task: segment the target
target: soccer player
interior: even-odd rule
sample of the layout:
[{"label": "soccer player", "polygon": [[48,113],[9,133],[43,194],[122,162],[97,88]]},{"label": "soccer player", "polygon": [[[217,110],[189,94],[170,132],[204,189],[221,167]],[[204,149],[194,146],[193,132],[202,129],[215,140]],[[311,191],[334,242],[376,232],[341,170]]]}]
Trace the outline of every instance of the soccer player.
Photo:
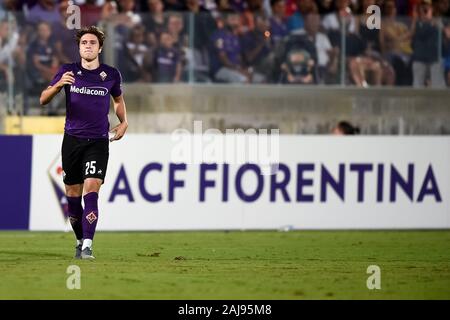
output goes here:
[{"label": "soccer player", "polygon": [[[107,168],[109,153],[109,142],[121,139],[125,133],[128,127],[125,104],[121,87],[121,75],[117,69],[99,62],[99,57],[105,37],[104,33],[94,25],[78,30],[76,37],[81,58],[81,62],[62,65],[48,87],[42,93],[40,99],[41,106],[49,103],[58,92],[64,88],[66,99],[66,118],[62,148],[62,158],[63,176],[68,204],[69,218],[77,240],[75,258],[88,259],[94,259],[92,252],[92,243],[98,219],[98,194],[101,186],[104,182]],[[109,125],[108,116],[110,104],[110,95],[112,96],[114,109],[120,123],[110,131],[115,135],[110,140],[108,135]],[[82,195],[84,202],[84,210],[82,204]]]}]

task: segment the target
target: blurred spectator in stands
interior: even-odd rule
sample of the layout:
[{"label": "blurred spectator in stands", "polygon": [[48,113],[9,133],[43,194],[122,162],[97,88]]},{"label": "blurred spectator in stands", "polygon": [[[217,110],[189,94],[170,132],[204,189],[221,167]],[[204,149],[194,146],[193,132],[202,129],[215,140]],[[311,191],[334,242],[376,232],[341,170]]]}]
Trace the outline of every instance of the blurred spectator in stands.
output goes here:
[{"label": "blurred spectator in stands", "polygon": [[448,87],[449,85],[450,87],[450,25],[446,24],[444,28],[443,33],[443,55],[444,65],[445,79]]},{"label": "blurred spectator in stands", "polygon": [[[348,55],[349,51],[354,55],[354,50],[347,50],[349,48],[354,47],[355,39],[359,41],[359,37],[355,36],[356,30],[356,20],[351,11],[350,6],[349,8],[350,1],[346,0],[334,0],[334,7],[336,11],[332,11],[324,16],[322,20],[322,25],[323,29],[326,33],[335,52],[341,52],[342,50],[341,46],[342,28],[344,28],[346,33],[346,48],[345,52],[347,65],[345,66],[338,65],[339,69],[344,67],[348,68],[351,74],[351,68],[357,69],[362,63],[355,59],[349,60]],[[365,79],[360,79],[356,76],[357,85],[362,86]],[[335,83],[339,79],[335,78],[336,79],[327,79],[327,82]],[[355,76],[350,75],[350,79],[354,80]],[[326,6],[327,2],[321,2]]]},{"label": "blurred spectator in stands", "polygon": [[376,4],[376,0],[360,0],[360,14],[358,18],[359,22],[357,25],[357,32],[362,42],[361,44],[364,51],[362,54],[372,62],[378,62],[380,66],[382,75],[380,84],[393,86],[395,83],[395,72],[390,63],[385,59],[383,57],[381,53],[380,42],[380,29],[376,28],[370,29],[368,26],[368,19],[372,16],[372,12],[367,12],[367,9],[371,6]]},{"label": "blurred spectator in stands", "polygon": [[316,2],[318,6],[318,11],[321,16],[323,16],[330,13],[334,10],[333,1],[334,0],[316,0]]},{"label": "blurred spectator in stands", "polygon": [[165,27],[165,23],[164,4],[162,0],[148,0],[149,13],[143,13],[142,17],[143,25],[145,26],[147,37],[147,42],[151,47],[155,47],[158,45],[158,41],[160,34]]},{"label": "blurred spectator in stands", "polygon": [[266,82],[271,77],[274,62],[273,49],[273,45],[269,28],[270,27],[269,20],[261,16],[256,16],[255,19],[256,26],[254,30],[249,31],[242,35],[241,41],[243,53],[245,60],[246,66],[251,68],[253,71],[252,82],[257,83],[261,83]]},{"label": "blurred spectator in stands", "polygon": [[417,9],[418,12],[413,16],[412,32],[413,36],[412,40],[413,54],[413,83],[414,87],[423,87],[427,79],[427,73],[430,73],[430,84],[434,87],[444,87],[444,72],[443,67],[439,60],[439,57],[441,49],[439,46],[439,27],[436,20],[433,19],[433,9],[431,0],[421,0]]},{"label": "blurred spectator in stands", "polygon": [[61,18],[59,10],[57,3],[57,0],[39,0],[36,4],[29,9],[26,18],[27,22],[32,24],[36,24],[41,21],[49,22],[50,24],[59,22]]},{"label": "blurred spectator in stands", "polygon": [[18,50],[19,34],[16,29],[15,24],[11,24],[6,20],[2,20],[4,21],[0,21],[0,91],[6,91],[9,80],[10,81],[14,82],[14,77],[13,66],[9,66],[10,61],[14,63],[14,59],[12,59],[16,53],[17,48]]},{"label": "blurred spectator in stands", "polygon": [[433,15],[436,17],[449,17],[450,15],[450,1],[448,0],[438,0],[433,2],[433,10],[434,8]]},{"label": "blurred spectator in stands", "polygon": [[125,43],[124,54],[124,59],[119,60],[120,69],[122,73],[123,79],[126,82],[151,82],[152,56],[150,49],[145,42],[145,28],[141,25],[136,25],[131,31],[128,41]]},{"label": "blurred spectator in stands", "polygon": [[116,33],[119,32],[119,37],[124,39],[125,42],[128,37],[128,32],[136,25],[141,23],[142,19],[140,15],[135,11],[136,5],[135,0],[117,0],[117,10],[118,14],[115,15],[111,21],[116,24]]},{"label": "blurred spectator in stands", "polygon": [[[189,47],[188,38],[187,34],[184,29],[184,21],[182,13],[170,13],[167,19],[167,25],[166,29],[172,37],[173,43],[173,47],[177,50],[178,54],[178,58],[181,63],[183,71],[188,64],[188,58],[192,60],[192,55],[188,55],[190,49]],[[184,75],[182,73],[182,78]]]},{"label": "blurred spectator in stands", "polygon": [[[7,12],[11,12],[15,13],[20,12],[21,14],[21,6],[19,6],[19,4],[17,0],[1,0],[0,3],[0,21],[7,19]],[[19,14],[15,14],[16,18],[20,21],[18,15]]]},{"label": "blurred spectator in stands", "polygon": [[245,10],[242,12],[241,17],[242,21],[241,22],[241,32],[245,32],[250,31],[255,29],[255,17],[258,16],[264,16],[266,15],[264,11],[263,4],[263,0],[246,0],[246,5],[247,3]]},{"label": "blurred spectator in stands", "polygon": [[376,1],[374,0],[361,0],[360,12],[357,18],[359,23],[357,25],[357,31],[365,43],[367,50],[374,51],[380,53],[380,34],[379,36],[380,30],[377,28],[372,28],[374,29],[368,27],[368,18],[373,14],[366,11],[369,6],[375,5]]},{"label": "blurred spectator in stands", "polygon": [[11,23],[7,20],[0,20],[0,58],[2,62],[6,62],[15,50],[17,46],[19,39],[19,34],[16,27],[16,24],[13,20]]},{"label": "blurred spectator in stands", "polygon": [[206,10],[209,11],[213,18],[217,18],[219,16],[218,5],[216,1],[217,0],[200,0],[200,6]]},{"label": "blurred spectator in stands", "polygon": [[314,69],[314,61],[311,57],[308,51],[300,49],[294,49],[288,52],[286,61],[282,64],[281,68],[282,72],[281,83],[288,84],[315,84]]},{"label": "blurred spectator in stands", "polygon": [[[0,10],[15,11],[22,11],[22,2],[19,0],[1,0],[0,3]],[[38,0],[34,0],[36,1]]]},{"label": "blurred spectator in stands", "polygon": [[210,38],[216,27],[215,21],[210,12],[202,6],[200,6],[200,0],[186,0],[186,5],[189,12],[195,14],[194,25],[194,47],[199,50],[206,48]]},{"label": "blurred spectator in stands", "polygon": [[112,21],[115,19],[118,13],[118,6],[116,0],[105,0],[105,1],[102,7],[101,14],[101,20]]},{"label": "blurred spectator in stands", "polygon": [[335,135],[355,135],[360,134],[360,128],[353,125],[350,122],[346,121],[340,121],[332,130],[332,134]]},{"label": "blurred spectator in stands", "polygon": [[126,16],[128,21],[127,25],[130,29],[136,25],[141,23],[142,21],[141,17],[136,11],[136,4],[135,0],[118,0],[118,12],[123,15]]},{"label": "blurred spectator in stands", "polygon": [[188,46],[188,40],[187,35],[184,29],[184,22],[183,15],[180,13],[172,13],[167,16],[167,25],[166,29],[171,35],[174,42],[174,46],[179,48],[181,50]]},{"label": "blurred spectator in stands", "polygon": [[[282,83],[299,84],[316,84],[318,81],[318,51],[316,47],[316,40],[313,35],[315,30],[314,22],[318,22],[311,16],[318,14],[318,9],[315,2],[305,2],[297,1],[297,4],[301,4],[304,8],[299,12],[303,12],[302,20],[302,27],[299,29],[295,29],[287,39],[281,43],[280,48],[276,51],[281,52],[281,62],[279,62],[280,55],[277,52],[276,63],[280,63],[280,68],[281,76],[279,81]],[[309,20],[308,33],[305,29],[305,24],[307,17],[312,18]]]},{"label": "blurred spectator in stands", "polygon": [[29,43],[29,34],[24,31],[26,29],[22,28],[19,31],[19,41],[17,47],[13,54],[14,62],[14,67],[13,69],[15,77],[15,88],[16,94],[22,94],[22,98],[24,96],[24,92],[26,89],[26,76],[27,54],[27,50]]},{"label": "blurred spectator in stands", "polygon": [[347,34],[352,34],[356,33],[356,26],[357,22],[349,6],[349,0],[335,0],[336,11],[329,14],[323,17],[322,26],[328,33],[331,42],[333,46],[338,45],[340,48],[341,32],[342,24],[344,24],[344,28]]},{"label": "blurred spectator in stands", "polygon": [[164,7],[165,7],[167,11],[185,11],[186,9],[185,2],[182,0],[164,0]]},{"label": "blurred spectator in stands", "polygon": [[[395,4],[396,10],[397,15],[400,16],[404,17],[408,16],[408,10],[411,4],[411,0],[394,0]],[[386,3],[386,1],[384,1],[383,6],[380,7],[383,8],[384,8]]]},{"label": "blurred spectator in stands", "polygon": [[380,61],[369,56],[361,55],[355,55],[347,54],[348,69],[349,69],[351,79],[356,86],[366,88],[370,85],[379,86],[382,84],[383,78],[383,71],[382,66]]},{"label": "blurred spectator in stands", "polygon": [[310,42],[314,44],[316,50],[317,58],[316,62],[317,68],[317,83],[334,83],[337,75],[338,69],[339,47],[332,47],[331,43],[327,35],[319,31],[321,22],[320,17],[317,13],[312,13],[305,16],[305,35]]},{"label": "blurred spectator in stands", "polygon": [[141,16],[135,12],[135,0],[120,0],[117,2],[118,14],[114,15],[110,20],[115,26],[115,44],[116,48],[122,48],[124,43],[126,42],[129,37],[130,32],[132,28],[142,22]]},{"label": "blurred spectator in stands", "polygon": [[122,23],[118,17],[118,5],[116,0],[82,0],[80,4],[81,20],[81,25],[82,27],[86,26],[97,25],[100,21],[104,20],[108,21],[112,21],[116,23]]},{"label": "blurred spectator in stands", "polygon": [[136,6],[139,12],[144,13],[149,12],[150,8],[149,10],[148,1],[146,0],[137,0],[136,2]]},{"label": "blurred spectator in stands", "polygon": [[333,47],[337,47],[341,50],[342,27],[345,29],[345,35],[346,45],[345,49],[346,59],[349,71],[349,76],[353,83],[359,87],[368,87],[367,74],[370,73],[372,80],[372,84],[381,86],[383,74],[381,63],[369,56],[365,55],[365,43],[357,32],[358,21],[353,14],[349,6],[350,0],[336,0],[336,7],[337,11],[329,14],[324,17],[322,24],[328,35]]},{"label": "blurred spectator in stands", "polygon": [[[348,5],[352,13],[354,14],[362,12],[362,0],[349,0],[349,1]],[[385,1],[383,0],[376,0],[377,2],[380,1]]]},{"label": "blurred spectator in stands", "polygon": [[188,61],[192,60],[192,64],[194,71],[195,82],[210,82],[209,76],[208,57],[208,53],[207,51],[210,39],[213,33],[216,29],[216,23],[211,12],[200,5],[200,0],[186,0],[186,5],[190,13],[194,14],[193,37],[193,43],[194,47],[192,51],[189,46],[185,48],[185,53]]},{"label": "blurred spectator in stands", "polygon": [[28,49],[27,55],[28,59],[28,71],[33,81],[40,85],[47,85],[51,81],[59,66],[59,64],[53,42],[51,38],[51,27],[49,23],[41,21],[37,27],[37,37],[34,42],[31,43]]},{"label": "blurred spectator in stands", "polygon": [[230,5],[229,0],[216,0],[217,8],[219,12],[229,11],[232,10]]},{"label": "blurred spectator in stands", "polygon": [[156,51],[154,64],[155,76],[156,82],[161,83],[167,83],[180,82],[182,73],[182,65],[179,51],[174,45],[174,40],[172,36],[168,31],[164,30],[160,35],[159,41],[160,45]]},{"label": "blurred spectator in stands", "polygon": [[81,27],[89,26],[93,25],[97,25],[101,18],[103,6],[97,4],[96,0],[86,0],[84,4],[80,5],[81,21]]},{"label": "blurred spectator in stands", "polygon": [[[27,95],[31,95],[36,94],[43,90],[50,82],[59,68],[59,62],[56,55],[54,44],[51,38],[51,25],[47,22],[40,22],[37,26],[37,37],[30,45],[27,52],[27,59],[28,57],[26,72],[27,70]],[[58,104],[56,99],[55,102],[50,105],[47,111],[49,115],[56,115],[56,108]],[[28,109],[28,103],[25,103],[25,113]]]},{"label": "blurred spectator in stands", "polygon": [[304,28],[304,16],[309,13],[314,12],[312,11],[317,10],[317,6],[314,1],[315,0],[297,0],[295,1],[297,8],[297,9],[289,18],[287,22],[288,28],[291,33],[296,32]]},{"label": "blurred spectator in stands", "polygon": [[105,0],[102,9],[101,14],[101,18],[102,22],[109,23],[114,26],[115,38],[115,46],[116,50],[121,50],[123,47],[123,43],[128,40],[130,30],[136,25],[142,23],[142,18],[140,14],[136,13],[136,0],[129,1],[125,1],[120,4],[119,0]]},{"label": "blurred spectator in stands", "polygon": [[287,19],[285,13],[285,0],[271,0],[272,15],[270,19],[270,29],[272,44],[276,47],[282,39],[283,40],[289,33],[287,23]]},{"label": "blurred spectator in stands", "polygon": [[399,86],[408,86],[412,84],[411,56],[412,52],[411,41],[411,34],[408,25],[403,21],[397,17],[395,0],[385,0],[382,25],[383,26],[380,31],[380,43],[382,54],[393,67],[395,71],[395,83]]},{"label": "blurred spectator in stands", "polygon": [[247,4],[246,0],[216,0],[217,6],[219,11],[221,12],[232,11],[238,13],[242,13],[247,8]]},{"label": "blurred spectator in stands", "polygon": [[286,9],[285,13],[288,17],[294,14],[297,9],[296,0],[285,0],[285,5]]},{"label": "blurred spectator in stands", "polygon": [[52,24],[52,36],[54,40],[55,48],[55,52],[58,59],[61,64],[70,63],[80,60],[79,51],[78,47],[75,41],[74,42],[76,31],[75,29],[67,29],[66,22],[69,15],[67,11],[70,1],[68,0],[62,0],[59,4],[59,9],[61,16],[60,22]]},{"label": "blurred spectator in stands", "polygon": [[[13,91],[15,95],[20,95],[24,96],[25,88],[26,53],[26,48],[28,47],[27,34],[23,29],[18,29],[18,21],[13,18],[9,17],[9,20],[0,21],[0,92],[6,90],[8,84],[12,84],[14,88]],[[13,105],[4,103],[3,105],[7,105],[8,107],[15,107],[15,99],[13,99]],[[13,113],[15,110],[8,109],[8,113]]]},{"label": "blurred spectator in stands", "polygon": [[[88,1],[86,0],[70,0],[73,4],[78,5],[82,5],[86,3]],[[99,6],[103,6],[108,0],[95,0],[95,3]]]},{"label": "blurred spectator in stands", "polygon": [[[417,10],[417,6],[420,4],[418,3],[422,0],[408,0],[407,11],[407,15],[410,17],[412,17],[416,14]],[[399,0],[396,0],[397,8],[398,11],[399,9],[399,16],[401,11],[403,9],[399,8],[397,1]]]},{"label": "blurred spectator in stands", "polygon": [[272,16],[271,1],[272,0],[262,0],[263,4],[262,5],[265,17],[269,18],[270,17]]},{"label": "blurred spectator in stands", "polygon": [[216,81],[236,83],[247,83],[251,81],[251,75],[248,69],[243,65],[241,45],[239,40],[240,20],[239,14],[232,12],[225,12],[224,14],[226,21],[225,23],[221,17],[217,21],[219,28],[212,34],[210,44],[212,47],[210,50],[210,67],[211,77]]},{"label": "blurred spectator in stands", "polygon": [[444,81],[449,87],[450,83],[450,17],[450,0],[439,0],[433,2],[433,15],[437,21],[436,21],[438,25],[442,28],[441,38],[442,44],[442,56],[444,72]]},{"label": "blurred spectator in stands", "polygon": [[[280,73],[283,77],[287,70],[282,70],[281,66],[285,65],[289,58],[289,53],[295,51],[299,51],[304,50],[308,52],[310,59],[314,61],[313,76],[314,74],[314,81],[318,80],[316,76],[317,74],[316,70],[317,64],[317,52],[316,47],[314,42],[309,39],[306,35],[305,28],[296,30],[297,31],[290,34],[281,41],[280,41],[275,49],[275,60],[274,77],[279,83],[280,79]],[[317,13],[317,6],[313,3],[310,14],[313,12]]]}]

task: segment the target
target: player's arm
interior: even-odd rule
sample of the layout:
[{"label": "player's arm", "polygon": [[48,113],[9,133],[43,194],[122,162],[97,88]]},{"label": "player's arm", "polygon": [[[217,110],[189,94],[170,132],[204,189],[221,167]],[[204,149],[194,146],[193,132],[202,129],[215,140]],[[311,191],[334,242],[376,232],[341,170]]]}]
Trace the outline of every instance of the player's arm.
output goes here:
[{"label": "player's arm", "polygon": [[115,133],[114,137],[110,139],[111,142],[116,140],[120,140],[124,135],[128,127],[128,123],[127,118],[125,102],[122,94],[119,96],[111,98],[113,99],[114,110],[116,115],[120,122],[120,124],[119,124],[109,131]]},{"label": "player's arm", "polygon": [[41,105],[45,105],[49,103],[53,98],[55,96],[56,96],[63,87],[68,84],[73,84],[75,80],[73,72],[69,71],[63,74],[61,78],[55,85],[47,87],[41,94],[40,99],[40,103]]}]

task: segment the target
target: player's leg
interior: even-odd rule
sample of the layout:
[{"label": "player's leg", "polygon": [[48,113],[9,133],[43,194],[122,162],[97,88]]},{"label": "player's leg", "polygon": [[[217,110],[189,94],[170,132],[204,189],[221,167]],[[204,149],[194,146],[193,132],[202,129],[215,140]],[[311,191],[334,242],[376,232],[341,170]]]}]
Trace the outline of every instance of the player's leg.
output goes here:
[{"label": "player's leg", "polygon": [[82,154],[80,144],[77,138],[65,134],[62,145],[62,156],[63,178],[65,186],[68,205],[69,220],[76,237],[76,247],[75,258],[80,258],[83,233],[82,228],[82,217],[83,213],[82,202],[83,178],[81,172],[81,156]]},{"label": "player's leg", "polygon": [[82,223],[83,231],[83,244],[81,257],[84,259],[93,259],[92,250],[92,245],[94,237],[99,216],[98,204],[99,190],[104,181],[106,173],[109,154],[109,142],[106,138],[101,140],[91,141],[85,152],[83,163],[84,163],[83,172],[84,177],[83,192],[84,207]]},{"label": "player's leg", "polygon": [[99,212],[98,207],[98,196],[100,188],[103,182],[103,180],[96,178],[86,178],[84,182],[83,189],[84,210],[82,222],[83,226],[83,241],[82,252],[87,248],[90,253],[89,255],[92,255],[92,245],[95,233],[98,220],[98,216]]},{"label": "player's leg", "polygon": [[66,196],[68,203],[68,208],[69,220],[76,237],[76,249],[75,258],[80,258],[81,254],[83,239],[82,219],[83,215],[82,198],[83,184],[76,184],[74,185],[65,185],[66,192]]}]

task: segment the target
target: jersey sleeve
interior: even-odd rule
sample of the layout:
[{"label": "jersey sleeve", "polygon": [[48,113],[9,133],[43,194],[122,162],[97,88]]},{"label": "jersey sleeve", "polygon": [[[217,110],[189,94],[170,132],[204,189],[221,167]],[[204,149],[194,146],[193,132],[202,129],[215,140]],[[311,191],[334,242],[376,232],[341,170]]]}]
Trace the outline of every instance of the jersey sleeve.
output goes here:
[{"label": "jersey sleeve", "polygon": [[49,85],[49,86],[53,86],[61,79],[62,75],[66,72],[65,67],[63,64],[59,69],[55,76],[54,77],[51,81]]},{"label": "jersey sleeve", "polygon": [[113,97],[117,97],[121,95],[122,93],[122,77],[119,70],[116,70],[115,82],[111,89],[111,94]]}]

